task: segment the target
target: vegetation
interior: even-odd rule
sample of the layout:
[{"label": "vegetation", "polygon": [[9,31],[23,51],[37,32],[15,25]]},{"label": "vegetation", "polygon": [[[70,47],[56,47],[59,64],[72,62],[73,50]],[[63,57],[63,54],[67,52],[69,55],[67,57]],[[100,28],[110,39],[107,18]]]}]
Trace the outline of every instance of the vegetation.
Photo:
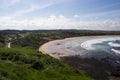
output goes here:
[{"label": "vegetation", "polygon": [[76,70],[72,68],[66,64],[61,61],[58,60],[51,57],[47,55],[41,54],[42,53],[29,49],[23,48],[17,49],[19,48],[5,49],[1,48],[0,51],[0,80],[93,80],[84,73],[86,72]]},{"label": "vegetation", "polygon": [[34,49],[38,49],[40,45],[44,44],[46,42],[53,40],[66,38],[71,37],[85,36],[89,36],[93,35],[91,36],[95,35],[93,36],[102,35],[120,35],[120,31],[99,31],[83,30],[39,30],[29,31],[25,31],[9,30],[3,30],[5,31],[0,31],[0,42],[5,44],[6,42],[6,40],[8,37],[12,38],[12,47],[19,47],[17,46],[24,47],[28,47]]},{"label": "vegetation", "polygon": [[[28,31],[22,30],[24,31],[12,30],[2,30],[4,31],[0,31],[0,80],[93,80],[88,76],[87,76],[85,72],[80,69],[77,70],[73,68],[61,61],[55,59],[47,55],[45,55],[39,52],[37,52],[38,47],[45,43],[52,40],[61,39],[71,37],[84,36],[108,35],[120,35],[120,31],[99,31],[81,30],[42,30]],[[6,49],[5,47],[7,43],[8,43],[11,42],[12,44],[12,48],[10,49]],[[77,65],[72,65],[73,67]]]}]

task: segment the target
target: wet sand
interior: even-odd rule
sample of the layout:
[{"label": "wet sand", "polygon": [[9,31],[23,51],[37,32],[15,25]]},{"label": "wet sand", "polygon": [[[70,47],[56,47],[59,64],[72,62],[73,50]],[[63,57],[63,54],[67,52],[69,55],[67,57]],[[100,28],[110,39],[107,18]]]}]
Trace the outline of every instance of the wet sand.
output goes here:
[{"label": "wet sand", "polygon": [[[47,54],[53,57],[61,60],[65,62],[75,68],[79,70],[84,70],[89,75],[96,80],[119,80],[120,78],[119,74],[120,68],[118,67],[112,66],[108,63],[107,59],[98,60],[93,58],[80,58],[74,55],[78,55],[75,52],[71,51],[69,50],[71,49],[65,49],[65,46],[62,46],[68,41],[79,39],[81,42],[82,44],[85,41],[92,39],[107,37],[105,36],[84,36],[82,37],[78,37],[66,38],[64,39],[51,41],[44,44],[39,48],[39,52],[40,51],[45,54]],[[116,77],[117,76],[119,77]]]},{"label": "wet sand", "polygon": [[[85,41],[92,39],[101,38],[106,37],[111,35],[106,35],[108,36],[86,36],[78,37],[66,38],[64,39],[51,41],[44,44],[39,48],[39,52],[40,51],[45,54],[47,54],[55,58],[59,59],[61,57],[70,56],[74,56],[78,54],[73,51],[69,49],[66,49],[64,45],[65,42],[78,39],[80,40],[80,44],[84,42]],[[80,56],[80,53],[79,54]]]},{"label": "wet sand", "polygon": [[76,54],[73,54],[73,52],[69,50],[64,49],[64,46],[61,44],[65,44],[63,43],[65,42],[77,39],[84,38],[90,38],[95,36],[84,36],[82,37],[78,37],[66,38],[64,39],[51,41],[44,44],[39,48],[39,52],[40,51],[45,54],[47,54],[55,58],[59,59],[61,57],[68,56],[72,56]]}]

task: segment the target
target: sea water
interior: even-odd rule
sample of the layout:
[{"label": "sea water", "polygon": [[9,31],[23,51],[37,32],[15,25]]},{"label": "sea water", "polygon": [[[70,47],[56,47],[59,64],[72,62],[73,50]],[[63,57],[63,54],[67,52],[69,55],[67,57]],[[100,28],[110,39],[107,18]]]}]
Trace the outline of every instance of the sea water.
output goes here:
[{"label": "sea water", "polygon": [[73,51],[79,55],[76,56],[79,56],[83,58],[88,58],[93,57],[97,59],[106,59],[104,58],[108,59],[109,62],[114,65],[119,65],[120,67],[120,36],[106,36],[102,37],[88,38],[87,38],[71,40],[72,41],[68,41],[64,44],[65,48],[70,50]]}]

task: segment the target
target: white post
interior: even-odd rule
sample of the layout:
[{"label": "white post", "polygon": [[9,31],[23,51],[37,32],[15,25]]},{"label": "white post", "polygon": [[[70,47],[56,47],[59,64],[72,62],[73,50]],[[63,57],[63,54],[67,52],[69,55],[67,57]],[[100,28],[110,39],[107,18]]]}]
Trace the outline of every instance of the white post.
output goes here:
[{"label": "white post", "polygon": [[11,42],[9,42],[7,46],[9,48],[11,48]]}]

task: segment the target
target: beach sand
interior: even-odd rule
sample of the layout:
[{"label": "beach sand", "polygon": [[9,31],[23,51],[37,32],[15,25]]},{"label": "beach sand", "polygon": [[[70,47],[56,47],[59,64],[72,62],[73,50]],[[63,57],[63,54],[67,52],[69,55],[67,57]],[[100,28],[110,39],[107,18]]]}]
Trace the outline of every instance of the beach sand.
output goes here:
[{"label": "beach sand", "polygon": [[[66,50],[64,46],[63,45],[68,41],[79,39],[81,42],[82,44],[85,41],[92,39],[100,38],[104,38],[105,37],[106,39],[106,36],[85,36],[81,37],[77,37],[67,38],[64,39],[51,41],[44,44],[39,48],[39,52],[40,51],[45,54],[47,54],[53,57],[61,60],[75,68],[79,70],[84,70],[85,72],[96,80],[119,80],[120,78],[120,77],[115,77],[117,76],[113,74],[119,74],[119,70],[118,72],[119,66],[118,68],[114,66],[111,66],[108,61],[105,60],[107,59],[102,60],[98,60],[94,58],[80,58],[74,55],[78,55],[77,54],[69,49]],[[83,53],[82,50],[81,53]],[[114,77],[114,79],[111,78]],[[107,36],[109,36],[108,34]]]},{"label": "beach sand", "polygon": [[[67,49],[63,48],[65,47],[64,44],[65,42],[78,39],[82,41],[80,42],[83,43],[83,42],[88,40],[93,39],[99,38],[106,37],[106,36],[83,36],[81,37],[76,37],[66,38],[64,39],[51,41],[44,44],[39,48],[39,52],[40,51],[45,54],[47,54],[55,58],[59,59],[60,57],[69,56],[73,56],[77,55],[74,51]],[[107,36],[111,36],[112,35],[107,35]]]}]

